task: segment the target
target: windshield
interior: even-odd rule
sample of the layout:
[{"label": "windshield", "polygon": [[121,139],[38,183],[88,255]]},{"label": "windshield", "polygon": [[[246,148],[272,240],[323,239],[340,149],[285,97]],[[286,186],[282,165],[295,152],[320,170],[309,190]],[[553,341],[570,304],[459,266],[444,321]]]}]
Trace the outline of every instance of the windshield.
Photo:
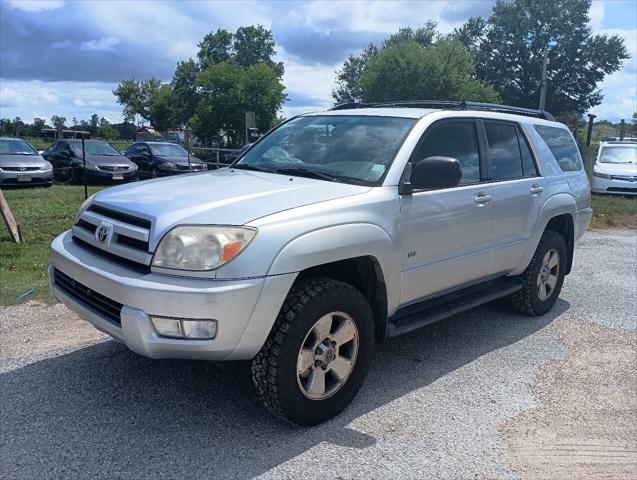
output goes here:
[{"label": "windshield", "polygon": [[625,164],[637,164],[637,145],[633,146],[624,146],[602,147],[601,153],[599,161],[602,163]]},{"label": "windshield", "polygon": [[179,145],[171,144],[149,144],[150,147],[153,154],[157,156],[187,156],[188,154],[186,150]]},{"label": "windshield", "polygon": [[[89,155],[116,156],[120,156],[121,153],[109,144],[104,142],[85,142],[85,146],[86,154]],[[78,142],[75,142],[70,144],[76,156],[81,157],[82,155],[82,144]]]},{"label": "windshield", "polygon": [[0,140],[0,155],[38,155],[37,151],[36,151],[27,143],[23,141],[18,139],[14,140],[4,140]]},{"label": "windshield", "polygon": [[322,178],[328,180],[373,185],[380,181],[391,164],[403,140],[416,122],[416,119],[368,116],[317,116],[299,117],[283,125],[254,145],[234,167]]}]

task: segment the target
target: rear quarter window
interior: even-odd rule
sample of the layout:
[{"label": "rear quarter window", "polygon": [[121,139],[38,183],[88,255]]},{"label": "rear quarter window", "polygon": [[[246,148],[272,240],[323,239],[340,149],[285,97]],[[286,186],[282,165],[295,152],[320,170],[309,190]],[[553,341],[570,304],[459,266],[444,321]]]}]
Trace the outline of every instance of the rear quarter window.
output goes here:
[{"label": "rear quarter window", "polygon": [[551,152],[562,171],[579,171],[582,167],[581,157],[574,141],[568,130],[563,128],[539,125],[534,125],[534,127]]}]

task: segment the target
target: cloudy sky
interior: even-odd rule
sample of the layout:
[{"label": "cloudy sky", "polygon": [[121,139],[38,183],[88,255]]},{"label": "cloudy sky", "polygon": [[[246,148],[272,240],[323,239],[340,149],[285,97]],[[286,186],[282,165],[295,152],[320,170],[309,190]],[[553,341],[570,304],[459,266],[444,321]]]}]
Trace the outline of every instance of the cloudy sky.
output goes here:
[{"label": "cloudy sky", "polygon": [[[153,76],[169,82],[177,61],[196,56],[197,44],[207,32],[221,28],[233,31],[239,26],[260,24],[272,30],[277,44],[278,59],[285,63],[284,83],[289,97],[283,112],[286,116],[309,110],[317,110],[330,104],[335,72],[349,54],[358,52],[370,42],[378,42],[402,26],[419,26],[429,19],[437,20],[441,32],[448,32],[473,15],[489,16],[492,0],[403,2],[251,1],[135,1],[0,0],[0,117],[20,117],[29,122],[35,117],[49,118],[55,114],[83,119],[95,112],[113,122],[121,122],[121,109],[111,93],[118,81],[131,77],[141,79]],[[637,1],[607,0],[593,3],[591,24],[596,32],[622,34],[631,54],[623,69],[607,78],[601,86],[605,96],[604,103],[593,111],[601,118],[630,118],[636,107],[637,61]]]}]

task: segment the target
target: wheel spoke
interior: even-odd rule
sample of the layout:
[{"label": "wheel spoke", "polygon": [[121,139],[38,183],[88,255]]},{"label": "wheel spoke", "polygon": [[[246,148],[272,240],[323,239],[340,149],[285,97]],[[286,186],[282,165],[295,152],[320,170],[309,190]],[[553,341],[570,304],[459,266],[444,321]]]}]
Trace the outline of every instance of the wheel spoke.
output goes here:
[{"label": "wheel spoke", "polygon": [[555,287],[556,285],[558,280],[558,276],[556,275],[551,274],[547,280],[547,283],[551,290],[552,291]]},{"label": "wheel spoke", "polygon": [[548,265],[549,260],[551,255],[551,250],[549,250],[545,255],[543,259],[542,264],[544,266]]},{"label": "wheel spoke", "polygon": [[337,356],[329,365],[331,371],[335,374],[339,381],[340,381],[346,378],[351,370],[352,366],[352,362],[348,359],[342,356]]},{"label": "wheel spoke", "polygon": [[301,374],[305,372],[309,369],[314,365],[314,351],[309,349],[302,349],[299,354],[297,364],[297,374]]},{"label": "wheel spoke", "polygon": [[315,397],[321,397],[325,392],[325,371],[320,368],[315,368],[311,373],[306,386],[306,389],[309,394]]},{"label": "wheel spoke", "polygon": [[548,267],[552,269],[559,264],[559,257],[555,251],[550,251],[551,255],[548,262]]},{"label": "wheel spoke", "polygon": [[354,327],[353,322],[349,320],[345,320],[339,327],[333,335],[334,339],[339,346],[343,345],[352,340],[356,335],[356,331]]},{"label": "wheel spoke", "polygon": [[320,318],[314,326],[314,329],[313,329],[319,343],[323,341],[329,334],[331,330],[332,324],[332,314],[327,314]]},{"label": "wheel spoke", "polygon": [[541,283],[540,287],[539,288],[539,296],[541,300],[544,300],[546,297],[547,296],[546,285],[545,283]]}]

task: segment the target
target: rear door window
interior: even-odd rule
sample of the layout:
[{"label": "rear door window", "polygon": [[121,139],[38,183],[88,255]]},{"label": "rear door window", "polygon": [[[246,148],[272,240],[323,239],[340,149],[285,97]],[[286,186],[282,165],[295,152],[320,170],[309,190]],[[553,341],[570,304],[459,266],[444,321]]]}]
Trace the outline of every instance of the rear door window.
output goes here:
[{"label": "rear door window", "polygon": [[555,127],[539,125],[535,125],[534,127],[551,152],[562,171],[577,171],[581,170],[582,166],[581,158],[575,142],[567,129]]},{"label": "rear door window", "polygon": [[474,121],[464,121],[447,121],[433,125],[425,132],[423,141],[417,148],[412,157],[413,164],[432,156],[443,156],[455,158],[459,161],[462,170],[461,185],[480,182],[480,159],[477,135]]},{"label": "rear door window", "polygon": [[515,124],[485,121],[484,124],[487,140],[487,146],[490,162],[490,178],[493,180],[503,180],[524,177],[523,170],[521,153]]}]

